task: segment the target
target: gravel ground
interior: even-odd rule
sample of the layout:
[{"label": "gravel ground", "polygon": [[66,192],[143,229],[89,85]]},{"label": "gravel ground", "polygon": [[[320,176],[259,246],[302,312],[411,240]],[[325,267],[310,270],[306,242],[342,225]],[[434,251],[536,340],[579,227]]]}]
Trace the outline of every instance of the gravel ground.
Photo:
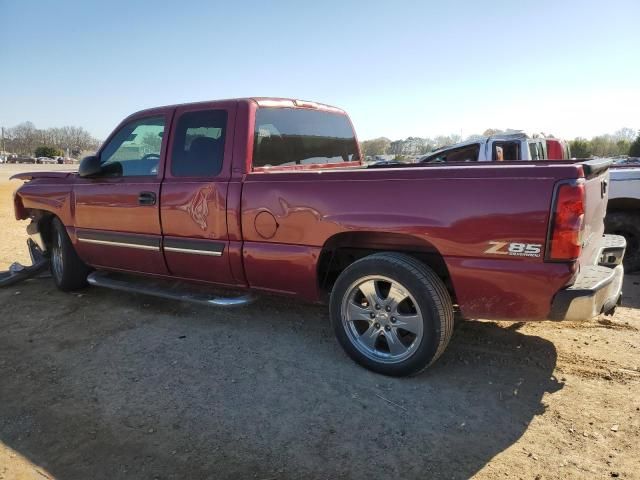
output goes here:
[{"label": "gravel ground", "polygon": [[[625,302],[615,315],[581,323],[464,322],[457,328],[449,348],[437,364],[420,376],[403,379],[386,378],[366,371],[349,360],[334,340],[325,307],[305,305],[288,299],[265,297],[251,306],[234,310],[217,310],[93,288],[68,295],[56,290],[51,279],[35,279],[0,292],[0,479],[203,478],[231,479],[348,478],[640,478],[640,276],[626,275]],[[27,261],[23,226],[13,219],[11,193],[20,183],[6,181],[10,171],[34,167],[0,165],[0,270],[16,259]]]}]

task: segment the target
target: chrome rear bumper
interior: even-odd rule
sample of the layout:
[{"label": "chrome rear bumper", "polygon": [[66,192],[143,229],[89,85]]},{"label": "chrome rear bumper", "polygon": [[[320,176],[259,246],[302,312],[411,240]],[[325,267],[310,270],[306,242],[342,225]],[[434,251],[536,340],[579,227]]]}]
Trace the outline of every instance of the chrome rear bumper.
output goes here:
[{"label": "chrome rear bumper", "polygon": [[621,300],[624,271],[622,264],[626,243],[623,237],[612,235],[606,235],[599,258],[599,265],[582,267],[574,283],[570,286],[559,291],[553,299],[549,318],[553,320],[565,320],[576,321],[589,319],[603,313],[611,315]]}]

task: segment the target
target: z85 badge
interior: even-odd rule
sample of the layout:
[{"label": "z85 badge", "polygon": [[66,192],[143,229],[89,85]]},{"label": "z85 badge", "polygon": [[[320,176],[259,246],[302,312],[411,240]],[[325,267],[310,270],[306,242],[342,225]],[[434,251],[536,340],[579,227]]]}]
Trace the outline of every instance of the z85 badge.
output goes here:
[{"label": "z85 badge", "polygon": [[508,255],[514,256],[537,257],[541,257],[542,248],[542,244],[534,244],[513,242],[489,241],[490,247],[484,251],[485,254]]}]

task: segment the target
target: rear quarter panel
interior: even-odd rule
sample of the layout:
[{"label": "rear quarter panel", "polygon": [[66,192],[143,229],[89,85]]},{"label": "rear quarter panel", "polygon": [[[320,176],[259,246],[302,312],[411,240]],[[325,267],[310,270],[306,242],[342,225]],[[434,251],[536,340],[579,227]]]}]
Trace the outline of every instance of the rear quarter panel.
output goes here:
[{"label": "rear quarter panel", "polygon": [[334,235],[345,232],[384,232],[401,234],[411,238],[418,245],[428,245],[442,254],[449,271],[459,306],[466,317],[530,319],[544,318],[548,313],[552,297],[574,274],[574,265],[543,263],[543,258],[518,257],[486,253],[491,241],[541,244],[544,252],[553,187],[559,178],[576,178],[577,166],[542,167],[529,163],[525,165],[438,167],[401,169],[274,173],[254,173],[247,175],[244,185],[241,214],[246,274],[251,287],[296,294],[310,300],[318,300],[316,264],[324,244]]}]

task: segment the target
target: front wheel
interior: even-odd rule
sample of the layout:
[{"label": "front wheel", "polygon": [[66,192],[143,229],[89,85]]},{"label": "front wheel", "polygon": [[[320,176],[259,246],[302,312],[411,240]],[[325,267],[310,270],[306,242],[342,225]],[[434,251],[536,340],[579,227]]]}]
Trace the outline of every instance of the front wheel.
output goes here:
[{"label": "front wheel", "polygon": [[421,262],[408,255],[390,252],[371,255],[355,262],[342,272],[333,288],[330,303],[331,320],[338,340],[348,355],[357,362],[370,370],[387,375],[402,376],[417,374],[431,365],[444,352],[453,331],[454,317],[451,298],[442,280],[429,268]]},{"label": "front wheel", "polygon": [[59,219],[54,218],[52,222],[52,233],[50,253],[51,272],[57,287],[63,291],[76,290],[85,287],[87,284],[86,278],[90,271],[89,267],[79,258],[71,242],[64,226]]}]

